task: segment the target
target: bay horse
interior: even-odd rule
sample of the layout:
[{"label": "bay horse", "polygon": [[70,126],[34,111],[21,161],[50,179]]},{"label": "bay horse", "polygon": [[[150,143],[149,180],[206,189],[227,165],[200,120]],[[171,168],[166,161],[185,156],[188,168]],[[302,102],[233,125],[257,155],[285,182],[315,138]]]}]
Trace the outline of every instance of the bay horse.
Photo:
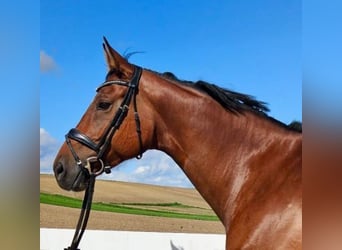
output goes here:
[{"label": "bay horse", "polygon": [[302,142],[301,123],[294,126],[288,126],[267,115],[268,108],[264,102],[257,101],[254,97],[225,89],[203,81],[194,82],[178,80],[172,73],[159,73],[133,65],[110,46],[109,42],[104,38],[103,48],[108,68],[104,83],[98,87],[96,95],[92,102],[76,127],[70,130],[66,136],[66,141],[59,150],[53,165],[55,177],[60,187],[67,190],[82,191],[88,186],[89,171],[99,175],[122,162],[133,157],[140,158],[147,149],[160,150],[171,156],[215,212],[225,227],[226,233],[226,249],[302,249],[302,231],[302,170],[301,166]]}]

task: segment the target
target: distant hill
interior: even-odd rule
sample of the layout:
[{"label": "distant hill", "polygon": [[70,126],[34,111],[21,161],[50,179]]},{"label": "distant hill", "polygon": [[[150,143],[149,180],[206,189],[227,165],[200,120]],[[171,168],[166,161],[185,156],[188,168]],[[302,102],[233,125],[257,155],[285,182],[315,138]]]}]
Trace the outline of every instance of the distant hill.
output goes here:
[{"label": "distant hill", "polygon": [[[210,208],[209,206],[195,189],[188,188],[167,187],[136,183],[102,180],[96,180],[95,186],[94,201],[121,203],[160,203],[177,202],[191,206],[194,206],[204,208]],[[62,190],[58,185],[53,175],[42,175],[40,177],[40,191],[46,193],[59,194],[71,197],[83,199],[84,192],[79,192],[81,193],[66,191]]]},{"label": "distant hill", "polygon": [[[102,180],[97,180],[95,184],[94,202],[100,202],[120,204],[130,207],[141,209],[151,209],[161,211],[170,211],[180,213],[210,215],[215,215],[210,207],[195,189],[187,188],[166,187],[136,183],[132,183]],[[224,233],[222,224],[218,221],[202,221],[186,219],[163,218],[147,216],[122,214],[104,212],[92,211],[89,223],[89,228],[98,229],[123,230],[146,231],[185,232],[212,233]],[[40,223],[41,227],[53,227],[74,228],[78,218],[79,209],[54,206],[45,204],[41,204]],[[57,194],[79,199],[83,199],[84,192],[71,192],[62,190],[58,185],[53,175],[40,174],[40,193]],[[173,204],[171,203],[181,204],[181,206],[164,206],[164,204]]]}]

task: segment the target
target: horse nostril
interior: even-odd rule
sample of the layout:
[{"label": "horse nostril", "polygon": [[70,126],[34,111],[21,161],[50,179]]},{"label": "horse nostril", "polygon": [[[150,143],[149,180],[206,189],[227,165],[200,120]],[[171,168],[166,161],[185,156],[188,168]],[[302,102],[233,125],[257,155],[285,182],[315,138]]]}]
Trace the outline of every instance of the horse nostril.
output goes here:
[{"label": "horse nostril", "polygon": [[56,165],[55,170],[55,175],[60,178],[63,174],[64,172],[64,168],[62,163],[60,162]]}]

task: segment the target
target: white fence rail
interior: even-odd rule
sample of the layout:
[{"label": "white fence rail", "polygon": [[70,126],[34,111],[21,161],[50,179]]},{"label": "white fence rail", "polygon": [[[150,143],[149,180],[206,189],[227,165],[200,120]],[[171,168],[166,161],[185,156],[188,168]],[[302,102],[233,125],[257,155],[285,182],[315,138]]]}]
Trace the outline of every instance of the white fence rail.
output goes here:
[{"label": "white fence rail", "polygon": [[[219,234],[196,234],[174,233],[137,232],[119,231],[86,230],[79,246],[80,250],[225,250],[225,235]],[[40,228],[40,250],[62,250],[70,245],[70,244],[74,234],[74,229],[56,229]]]}]

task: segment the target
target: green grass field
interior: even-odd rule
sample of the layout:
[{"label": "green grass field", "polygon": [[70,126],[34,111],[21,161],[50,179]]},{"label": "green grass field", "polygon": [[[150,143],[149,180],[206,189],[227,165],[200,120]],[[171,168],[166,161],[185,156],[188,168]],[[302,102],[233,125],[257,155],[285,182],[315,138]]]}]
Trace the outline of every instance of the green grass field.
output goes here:
[{"label": "green grass field", "polygon": [[[190,206],[182,204],[177,202],[169,203],[111,203],[93,202],[92,206],[92,210],[109,212],[129,214],[149,216],[188,219],[194,220],[215,221],[219,221],[218,217],[214,215],[200,214],[188,213],[172,211],[168,211],[167,208],[180,208],[184,211],[192,209],[201,209],[199,208]],[[40,203],[75,208],[81,208],[82,204],[82,200],[61,195],[44,193],[40,193]],[[158,209],[158,207],[162,208],[164,209]]]}]

